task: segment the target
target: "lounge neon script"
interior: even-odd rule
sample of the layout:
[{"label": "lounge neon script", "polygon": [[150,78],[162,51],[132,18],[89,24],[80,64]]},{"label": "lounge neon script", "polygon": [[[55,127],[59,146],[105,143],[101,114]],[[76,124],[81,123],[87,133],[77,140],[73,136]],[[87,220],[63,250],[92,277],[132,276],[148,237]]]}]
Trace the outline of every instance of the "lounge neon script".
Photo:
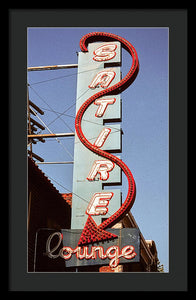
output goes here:
[{"label": "lounge neon script", "polygon": [[[55,232],[49,236],[46,243],[46,253],[43,254],[47,256],[52,259],[55,259],[59,257],[64,258],[62,259],[67,260],[71,259],[72,255],[75,254],[77,258],[77,259],[81,260],[84,259],[88,260],[91,259],[96,260],[97,256],[98,258],[103,260],[107,258],[110,259],[109,265],[112,269],[113,268],[117,267],[120,261],[121,256],[122,257],[128,260],[132,259],[137,255],[134,250],[134,246],[130,245],[126,245],[121,250],[119,246],[115,245],[108,247],[105,251],[102,246],[92,246],[89,254],[88,250],[89,252],[89,248],[88,246],[84,246],[82,247],[78,246],[74,249],[70,247],[66,246],[60,248],[58,253],[54,255],[54,253],[59,247],[63,239],[63,234],[59,232]],[[51,249],[51,242],[54,236],[58,236],[58,241],[56,245],[56,246]]]}]

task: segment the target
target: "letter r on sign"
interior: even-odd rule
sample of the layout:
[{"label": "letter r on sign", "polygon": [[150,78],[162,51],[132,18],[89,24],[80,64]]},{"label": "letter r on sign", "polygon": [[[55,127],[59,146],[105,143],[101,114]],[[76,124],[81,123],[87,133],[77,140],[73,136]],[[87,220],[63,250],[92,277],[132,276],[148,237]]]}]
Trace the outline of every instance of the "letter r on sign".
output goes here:
[{"label": "letter r on sign", "polygon": [[109,177],[109,172],[112,171],[115,165],[112,161],[108,160],[97,160],[95,161],[94,161],[93,165],[88,175],[87,179],[91,181],[94,180],[97,174],[100,174],[100,180],[107,180]]}]

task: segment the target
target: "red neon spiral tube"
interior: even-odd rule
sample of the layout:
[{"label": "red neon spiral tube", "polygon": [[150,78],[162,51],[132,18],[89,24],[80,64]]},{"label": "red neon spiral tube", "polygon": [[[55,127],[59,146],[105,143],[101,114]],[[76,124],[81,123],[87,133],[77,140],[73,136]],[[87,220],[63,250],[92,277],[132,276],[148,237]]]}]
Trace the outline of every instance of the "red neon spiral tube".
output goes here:
[{"label": "red neon spiral tube", "polygon": [[80,43],[80,47],[83,52],[88,52],[87,46],[89,42],[98,41],[117,41],[121,42],[123,48],[127,50],[132,57],[132,64],[130,70],[124,78],[114,85],[108,88],[98,92],[86,100],[79,109],[76,116],[75,123],[75,127],[78,137],[85,147],[102,157],[106,158],[113,162],[120,167],[126,176],[128,180],[128,190],[126,198],[124,202],[120,208],[111,216],[106,220],[101,223],[97,228],[104,229],[112,226],[120,220],[131,208],[135,199],[136,190],[135,183],[133,176],[131,172],[127,166],[122,160],[111,154],[105,151],[98,148],[89,142],[84,135],[81,127],[81,123],[84,113],[91,104],[97,99],[103,96],[108,95],[113,95],[118,94],[126,89],[135,79],[138,73],[139,69],[139,63],[137,53],[134,47],[125,39],[117,35],[109,33],[103,32],[93,32],[85,35],[81,38]]}]

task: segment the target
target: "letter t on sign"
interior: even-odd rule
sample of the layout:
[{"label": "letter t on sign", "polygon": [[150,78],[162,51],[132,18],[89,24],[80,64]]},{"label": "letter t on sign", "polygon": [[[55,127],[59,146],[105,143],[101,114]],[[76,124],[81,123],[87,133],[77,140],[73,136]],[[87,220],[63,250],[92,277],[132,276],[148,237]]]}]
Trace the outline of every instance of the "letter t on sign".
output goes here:
[{"label": "letter t on sign", "polygon": [[112,98],[108,99],[99,99],[95,100],[94,104],[99,106],[95,114],[96,117],[101,117],[103,116],[108,105],[109,104],[114,104],[116,100],[115,98]]}]

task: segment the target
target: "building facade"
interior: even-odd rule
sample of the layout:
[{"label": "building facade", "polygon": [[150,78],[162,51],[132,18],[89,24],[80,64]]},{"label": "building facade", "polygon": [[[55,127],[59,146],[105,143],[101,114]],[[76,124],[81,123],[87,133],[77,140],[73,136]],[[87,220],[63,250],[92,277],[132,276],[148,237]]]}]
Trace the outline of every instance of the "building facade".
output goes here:
[{"label": "building facade", "polygon": [[[107,265],[99,265],[75,267],[66,267],[63,259],[59,257],[58,259],[53,260],[43,255],[45,251],[44,236],[45,232],[51,230],[61,231],[61,229],[71,229],[71,217],[72,195],[71,193],[65,194],[61,194],[53,185],[45,174],[43,173],[32,159],[28,158],[28,218],[27,222],[28,230],[28,272],[157,272],[157,267],[158,257],[155,242],[151,240],[145,240],[141,232],[140,233],[140,261],[120,264],[115,268],[111,268]],[[113,228],[139,228],[131,212],[129,212],[120,222],[113,226]]]},{"label": "building facade", "polygon": [[27,222],[28,236],[28,272],[34,272],[35,249],[36,245],[36,236],[37,232],[43,228],[50,228],[58,230],[62,228],[70,228],[71,214],[71,207],[66,201],[63,197],[58,191],[52,184],[45,174],[40,170],[36,164],[32,159],[28,157],[28,218]]}]

